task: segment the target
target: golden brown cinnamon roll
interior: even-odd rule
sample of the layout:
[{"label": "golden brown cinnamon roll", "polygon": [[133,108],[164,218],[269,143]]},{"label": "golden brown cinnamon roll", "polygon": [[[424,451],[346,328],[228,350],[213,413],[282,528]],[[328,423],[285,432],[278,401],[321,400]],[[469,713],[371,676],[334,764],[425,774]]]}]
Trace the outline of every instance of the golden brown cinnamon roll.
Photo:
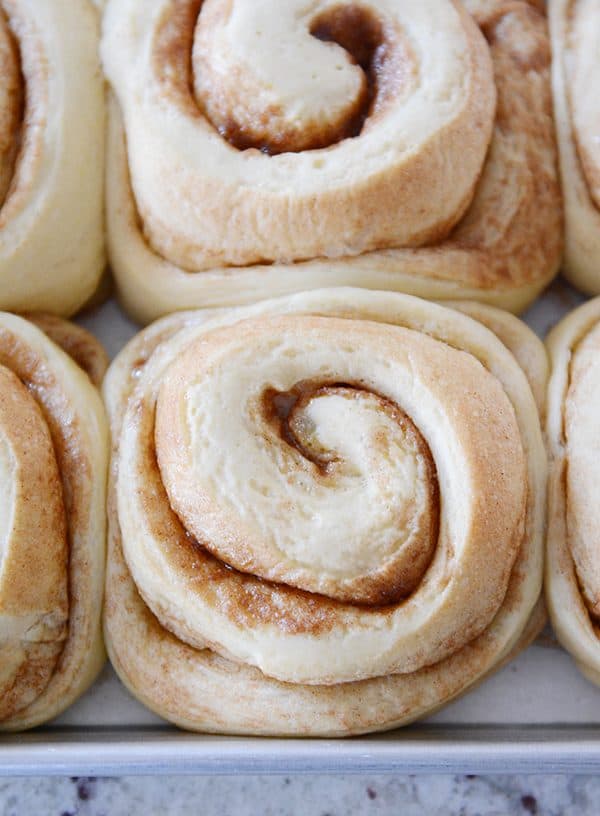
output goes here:
[{"label": "golden brown cinnamon roll", "polygon": [[[103,407],[96,387],[106,365],[105,354],[95,339],[82,329],[57,318],[32,316],[44,331],[21,317],[0,313],[0,477],[3,483],[0,546],[0,730],[19,730],[35,726],[59,714],[91,684],[105,659],[100,626],[105,560],[105,512],[108,433]],[[81,362],[83,369],[51,339],[49,335]]]},{"label": "golden brown cinnamon roll", "polygon": [[562,217],[557,177],[549,79],[550,55],[544,14],[522,1],[487,0],[458,3],[451,0],[299,3],[150,0],[115,0],[106,4],[102,52],[105,69],[115,94],[110,113],[108,180],[109,253],[124,304],[142,322],[183,307],[236,305],[270,296],[329,285],[349,284],[374,289],[393,289],[436,298],[472,297],[518,310],[528,303],[556,273],[561,253]]},{"label": "golden brown cinnamon roll", "polygon": [[600,3],[596,0],[549,0],[553,53],[553,79],[555,114],[560,153],[560,159],[565,205],[565,276],[588,294],[600,294],[600,105],[598,89],[600,82]]},{"label": "golden brown cinnamon roll", "polygon": [[99,33],[98,14],[88,0],[0,0],[0,308],[15,310],[43,310],[67,316],[77,310],[94,294],[104,267],[103,213],[104,119],[103,82],[97,54]]},{"label": "golden brown cinnamon roll", "polygon": [[600,299],[595,299],[572,312],[552,331],[548,339],[552,368],[549,391],[547,432],[550,457],[549,526],[546,571],[546,594],[553,625],[561,643],[574,657],[583,673],[591,680],[600,684],[600,516],[598,498],[598,486],[600,475],[600,419],[598,413],[600,397]]},{"label": "golden brown cinnamon roll", "polygon": [[[314,291],[233,310],[181,313],[161,320],[136,337],[114,361],[104,385],[113,433],[105,634],[111,659],[123,682],[148,706],[184,728],[226,733],[344,735],[388,728],[414,720],[449,701],[495,668],[534,636],[539,626],[545,491],[545,456],[536,404],[524,372],[503,343],[482,324],[458,312],[405,295],[342,289]],[[520,347],[537,394],[542,395],[547,366],[542,345],[518,319],[480,305],[477,311],[496,326],[508,344]]]}]

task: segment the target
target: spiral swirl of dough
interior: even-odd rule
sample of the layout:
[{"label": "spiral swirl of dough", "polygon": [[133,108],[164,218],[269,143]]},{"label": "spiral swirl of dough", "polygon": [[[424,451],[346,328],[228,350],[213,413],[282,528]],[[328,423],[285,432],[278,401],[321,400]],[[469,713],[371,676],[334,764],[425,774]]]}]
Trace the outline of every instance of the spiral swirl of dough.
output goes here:
[{"label": "spiral swirl of dough", "polygon": [[548,345],[552,360],[552,372],[549,391],[547,432],[550,455],[550,485],[548,550],[546,568],[546,592],[553,625],[561,642],[574,656],[580,668],[590,680],[600,685],[600,514],[596,493],[600,470],[600,422],[598,418],[598,407],[600,396],[600,299],[596,298],[573,312],[550,333]]},{"label": "spiral swirl of dough", "polygon": [[114,0],[106,5],[102,51],[105,70],[114,91],[109,142],[108,197],[109,253],[125,305],[142,321],[191,306],[227,306],[326,285],[350,284],[373,289],[395,289],[429,297],[473,297],[520,309],[556,273],[561,252],[562,216],[556,175],[549,81],[550,56],[544,16],[522,0],[460,3],[449,0],[360,2],[259,2]]},{"label": "spiral swirl of dough", "polygon": [[[99,379],[107,361],[97,342],[81,329],[56,318],[31,316],[48,334],[22,318],[3,313],[0,317],[0,476],[3,485],[0,542],[0,730],[18,730],[33,727],[57,715],[89,686],[105,659],[100,628],[105,546],[105,482],[108,444],[106,423],[99,393],[89,378]],[[89,362],[89,376],[50,339],[50,335],[67,348],[77,349],[79,360]]]},{"label": "spiral swirl of dough", "polygon": [[103,225],[104,111],[103,85],[98,56],[98,13],[87,0],[0,0],[0,308],[19,311],[40,310],[63,315],[72,314],[94,294],[105,264]]},{"label": "spiral swirl of dough", "polygon": [[[450,699],[506,658],[523,635],[539,595],[545,470],[537,409],[522,369],[488,329],[455,311],[404,296],[346,290],[324,290],[221,313],[190,313],[166,319],[135,339],[112,366],[104,389],[113,421],[113,487],[108,505],[111,528],[106,626],[110,657],[125,683],[153,708],[189,727],[264,733],[348,733],[386,727],[414,718]],[[244,675],[262,698],[244,714],[230,700]],[[540,345],[515,318],[500,318],[501,326],[514,319],[522,346]],[[215,662],[232,677],[217,701]],[[286,720],[301,698],[311,701],[298,723]],[[170,677],[150,681],[151,663],[169,667]],[[356,711],[356,695],[365,694],[371,711]],[[126,642],[135,635],[144,645],[133,655]],[[339,694],[339,709],[317,720]],[[422,700],[414,691],[423,682]]]}]

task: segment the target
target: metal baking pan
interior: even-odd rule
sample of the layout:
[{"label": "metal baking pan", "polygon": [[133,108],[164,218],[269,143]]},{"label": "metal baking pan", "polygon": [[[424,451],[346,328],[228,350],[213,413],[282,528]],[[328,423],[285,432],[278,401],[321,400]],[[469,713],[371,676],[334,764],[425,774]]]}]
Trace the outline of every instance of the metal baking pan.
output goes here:
[{"label": "metal baking pan", "polygon": [[[0,775],[106,775],[176,773],[266,774],[329,773],[339,772],[470,773],[600,772],[600,690],[583,679],[570,659],[547,632],[530,648],[492,678],[434,716],[413,727],[379,735],[343,740],[297,740],[233,738],[186,734],[164,723],[131,698],[108,665],[94,686],[77,704],[51,725],[28,734],[0,737]],[[113,356],[136,331],[112,300],[80,320],[104,342]],[[580,302],[580,297],[559,280],[526,316],[530,325],[542,336],[561,316]]]}]

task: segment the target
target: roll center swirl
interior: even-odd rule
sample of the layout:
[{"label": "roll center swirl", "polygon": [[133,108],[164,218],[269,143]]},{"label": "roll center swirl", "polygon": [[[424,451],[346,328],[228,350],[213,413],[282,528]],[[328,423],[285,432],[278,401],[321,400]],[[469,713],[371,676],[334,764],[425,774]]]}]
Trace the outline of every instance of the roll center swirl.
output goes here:
[{"label": "roll center swirl", "polygon": [[104,21],[103,61],[120,105],[126,132],[131,185],[146,240],[157,254],[189,271],[355,256],[367,251],[436,244],[451,232],[472,201],[491,141],[496,105],[496,93],[490,51],[479,27],[461,4],[445,0],[363,0],[347,3],[330,0],[227,0],[151,0],[150,4],[108,3]]},{"label": "roll center swirl", "polygon": [[162,623],[193,646],[222,644],[222,655],[252,663],[277,680],[318,683],[349,681],[366,676],[357,664],[368,654],[374,659],[368,673],[407,672],[436,662],[483,631],[501,606],[522,539],[527,490],[523,480],[524,460],[513,408],[492,374],[473,357],[414,329],[368,321],[307,314],[254,315],[234,324],[183,332],[143,374],[124,416],[117,490],[125,557],[141,595]]},{"label": "roll center swirl", "polygon": [[[290,468],[309,501],[317,499],[312,516],[307,519],[307,557],[322,570],[337,574],[343,585],[328,593],[341,600],[368,603],[391,603],[405,597],[418,585],[434,553],[438,530],[438,489],[434,463],[427,444],[414,424],[398,406],[383,397],[358,387],[302,383],[287,393],[265,392],[266,422],[272,422],[274,431],[291,450],[283,455],[283,463]],[[351,507],[357,510],[362,522],[351,536],[339,519],[350,514]],[[310,581],[299,584],[303,589],[316,589]]]},{"label": "roll center swirl", "polygon": [[[439,499],[435,466],[427,444],[414,424],[398,406],[383,397],[353,385],[303,381],[284,391],[269,387],[245,400],[241,411],[253,441],[251,456],[259,459],[230,510],[231,526],[219,522],[216,536],[204,509],[213,496],[212,477],[226,482],[244,468],[245,455],[219,456],[222,428],[207,429],[208,409],[203,403],[204,390],[181,388],[181,383],[169,378],[159,398],[156,422],[157,454],[163,480],[175,510],[189,533],[223,561],[238,570],[347,602],[380,605],[399,601],[417,587],[435,552],[438,530]],[[186,440],[195,462],[190,472],[172,459],[172,432]],[[354,521],[350,527],[342,522],[351,515]],[[187,407],[173,412],[174,404]]]},{"label": "roll center swirl", "polygon": [[377,114],[383,106],[389,88],[398,96],[407,78],[417,70],[400,29],[374,10],[357,3],[345,4],[337,2],[313,3],[295,2],[284,4],[274,16],[271,3],[253,4],[250,21],[246,3],[225,4],[217,0],[205,0],[199,17],[193,53],[194,89],[198,104],[221,135],[238,149],[257,148],[270,155],[322,148],[359,134],[369,116]]}]

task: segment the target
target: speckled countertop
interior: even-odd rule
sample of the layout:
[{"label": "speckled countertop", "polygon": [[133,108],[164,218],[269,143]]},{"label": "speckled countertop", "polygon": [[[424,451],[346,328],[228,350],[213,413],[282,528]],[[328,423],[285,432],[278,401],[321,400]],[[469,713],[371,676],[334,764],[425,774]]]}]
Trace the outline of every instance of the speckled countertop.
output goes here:
[{"label": "speckled countertop", "polygon": [[397,776],[216,777],[108,778],[63,778],[0,779],[0,816],[149,816],[166,814],[216,816],[261,814],[269,816],[343,816],[362,814],[377,816],[422,816],[510,816],[514,814],[550,816],[596,816],[600,811],[600,777],[534,776],[465,777],[461,776]]}]

